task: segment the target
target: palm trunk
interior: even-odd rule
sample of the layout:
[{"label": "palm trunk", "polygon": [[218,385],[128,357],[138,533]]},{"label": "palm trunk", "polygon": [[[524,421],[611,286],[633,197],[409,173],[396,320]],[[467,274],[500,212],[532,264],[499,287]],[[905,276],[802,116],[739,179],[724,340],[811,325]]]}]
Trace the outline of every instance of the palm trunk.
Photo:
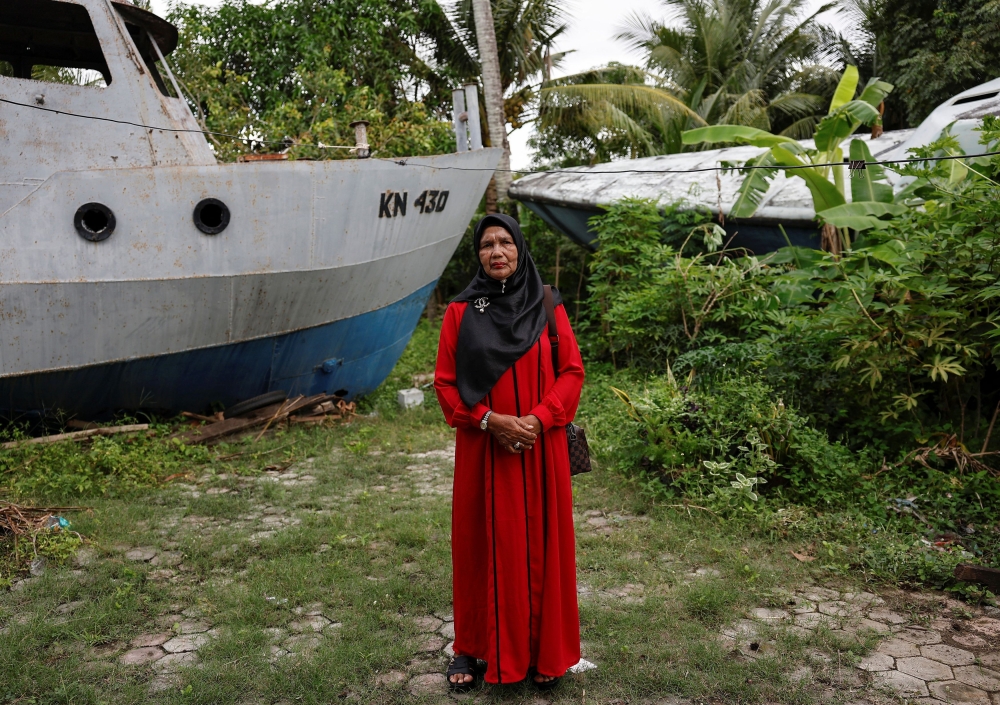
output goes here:
[{"label": "palm trunk", "polygon": [[492,9],[490,0],[472,0],[472,4],[482,71],[483,87],[488,129],[491,139],[491,146],[502,147],[504,151],[494,177],[497,200],[501,204],[508,200],[507,193],[511,183],[510,164],[510,152],[505,125],[503,91]]}]

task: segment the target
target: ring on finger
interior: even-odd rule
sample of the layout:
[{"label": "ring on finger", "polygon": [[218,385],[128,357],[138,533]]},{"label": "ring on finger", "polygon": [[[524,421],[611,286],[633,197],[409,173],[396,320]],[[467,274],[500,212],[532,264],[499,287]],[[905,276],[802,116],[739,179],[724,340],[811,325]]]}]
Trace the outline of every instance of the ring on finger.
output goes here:
[{"label": "ring on finger", "polygon": [[520,450],[522,448],[522,444],[519,442],[514,442],[516,443],[512,447],[516,450]]}]

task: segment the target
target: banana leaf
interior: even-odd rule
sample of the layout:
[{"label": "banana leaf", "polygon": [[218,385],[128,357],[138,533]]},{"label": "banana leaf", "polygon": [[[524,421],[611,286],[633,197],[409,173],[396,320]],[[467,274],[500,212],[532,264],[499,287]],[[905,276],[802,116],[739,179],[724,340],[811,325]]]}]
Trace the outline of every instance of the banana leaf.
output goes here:
[{"label": "banana leaf", "polygon": [[858,99],[868,103],[876,108],[894,88],[893,84],[888,83],[874,77],[869,80]]},{"label": "banana leaf", "polygon": [[846,227],[859,231],[874,228],[886,228],[887,222],[880,219],[881,216],[890,215],[900,215],[908,210],[904,205],[871,201],[863,201],[841,205],[823,210],[817,209],[817,215],[824,221],[838,227]]},{"label": "banana leaf", "polygon": [[887,203],[893,203],[893,188],[886,180],[885,172],[881,165],[871,164],[874,159],[866,143],[859,139],[855,139],[850,142],[849,155],[852,161],[866,161],[866,168],[857,173],[850,175],[852,202],[873,201]]},{"label": "banana leaf", "polygon": [[[746,175],[741,185],[734,203],[730,211],[730,217],[750,217],[755,212],[768,189],[777,169],[770,169],[760,168],[750,170]],[[747,166],[764,167],[774,165],[775,161],[773,150],[769,150],[748,161]]]},{"label": "banana leaf", "polygon": [[782,146],[776,146],[771,149],[777,165],[787,167],[800,167],[786,171],[786,176],[796,176],[804,179],[812,195],[814,208],[818,212],[844,204],[846,199],[837,189],[835,185],[828,180],[814,167],[808,167]]},{"label": "banana leaf", "polygon": [[836,89],[829,108],[828,113],[831,113],[846,104],[854,98],[859,80],[859,75],[858,68],[853,65],[848,65],[843,73]]},{"label": "banana leaf", "polygon": [[704,143],[741,143],[761,147],[771,147],[779,144],[788,145],[798,153],[801,149],[799,143],[791,138],[773,134],[753,127],[733,125],[715,125],[688,130],[682,133],[682,140],[684,144],[689,145]]},{"label": "banana leaf", "polygon": [[818,150],[825,151],[829,150],[835,140],[839,141],[851,135],[862,124],[867,125],[877,121],[880,117],[876,108],[867,102],[859,100],[852,100],[836,109],[822,119],[815,133],[815,143]]}]

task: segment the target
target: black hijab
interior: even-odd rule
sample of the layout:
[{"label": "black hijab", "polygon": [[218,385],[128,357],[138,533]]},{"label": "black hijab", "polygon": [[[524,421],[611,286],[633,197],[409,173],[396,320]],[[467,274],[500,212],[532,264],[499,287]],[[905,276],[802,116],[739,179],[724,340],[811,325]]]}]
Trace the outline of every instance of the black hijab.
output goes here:
[{"label": "black hijab", "polygon": [[[486,215],[475,227],[473,247],[478,260],[481,239],[487,227],[501,226],[511,234],[518,252],[518,259],[516,271],[504,283],[491,278],[481,265],[468,287],[455,298],[454,302],[469,302],[460,327],[456,356],[457,386],[463,402],[470,408],[483,399],[504,373],[532,347],[546,328],[547,322],[543,299],[543,283],[532,259],[517,221],[504,214]],[[556,304],[562,303],[558,292],[553,289]]]}]

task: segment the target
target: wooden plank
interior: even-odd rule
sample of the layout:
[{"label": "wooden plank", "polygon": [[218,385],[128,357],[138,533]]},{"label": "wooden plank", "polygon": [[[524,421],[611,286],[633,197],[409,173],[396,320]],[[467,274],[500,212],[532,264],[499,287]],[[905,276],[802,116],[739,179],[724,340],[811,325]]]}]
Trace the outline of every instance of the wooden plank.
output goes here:
[{"label": "wooden plank", "polygon": [[149,424],[135,424],[129,425],[97,428],[28,439],[3,443],[1,447],[5,449],[29,445],[53,443],[70,440],[75,441],[97,436],[108,436],[141,432],[149,429]]},{"label": "wooden plank", "polygon": [[966,564],[958,564],[954,570],[954,577],[959,580],[978,583],[986,587],[995,594],[1000,594],[1000,570],[986,567]]}]

